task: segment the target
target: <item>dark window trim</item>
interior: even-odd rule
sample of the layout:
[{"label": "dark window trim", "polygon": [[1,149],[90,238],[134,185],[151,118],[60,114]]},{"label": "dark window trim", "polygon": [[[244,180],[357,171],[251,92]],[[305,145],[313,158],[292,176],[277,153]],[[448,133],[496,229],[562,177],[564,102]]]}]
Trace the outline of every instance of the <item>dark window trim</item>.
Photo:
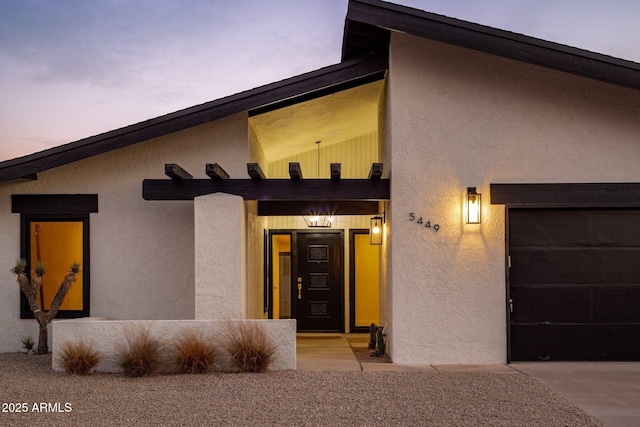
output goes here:
[{"label": "dark window trim", "polygon": [[46,195],[12,195],[12,213],[47,214],[94,213],[98,212],[98,194],[60,194]]},{"label": "dark window trim", "polygon": [[[21,214],[20,229],[20,257],[30,260],[30,223],[34,221],[81,221],[83,225],[83,261],[81,267],[83,274],[83,310],[60,310],[55,318],[77,318],[90,316],[90,268],[91,264],[90,255],[90,213],[98,212],[98,196],[94,194],[82,194],[78,195],[12,195],[12,212]],[[26,297],[19,289],[20,295],[20,319],[34,319]],[[31,266],[28,266],[30,277]]]}]

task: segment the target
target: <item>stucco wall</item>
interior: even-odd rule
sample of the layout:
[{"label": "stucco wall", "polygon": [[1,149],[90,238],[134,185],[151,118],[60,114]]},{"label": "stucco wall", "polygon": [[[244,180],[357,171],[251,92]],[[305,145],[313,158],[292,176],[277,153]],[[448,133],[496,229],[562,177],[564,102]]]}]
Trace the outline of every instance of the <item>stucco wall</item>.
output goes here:
[{"label": "stucco wall", "polygon": [[[395,363],[497,363],[506,361],[505,244],[504,206],[489,205],[489,183],[616,182],[639,182],[640,92],[465,49],[393,32],[391,41],[387,125],[390,129],[391,199],[390,279],[393,287],[392,311],[391,354]],[[464,225],[462,212],[464,193],[467,186],[475,186],[483,195],[483,221],[481,225]],[[440,225],[439,231],[424,228],[409,220],[410,213]]]},{"label": "stucco wall", "polygon": [[90,216],[91,262],[91,315],[122,319],[189,319],[194,317],[194,218],[193,201],[146,201],[142,199],[142,181],[146,178],[164,178],[164,163],[178,163],[197,178],[207,178],[204,172],[206,162],[217,162],[234,178],[245,178],[248,147],[247,115],[243,113],[210,123],[147,141],[40,173],[37,181],[17,181],[0,184],[0,279],[0,352],[20,350],[20,336],[31,335],[37,339],[37,325],[35,320],[19,320],[19,288],[9,270],[20,253],[20,214],[11,214],[11,194],[72,194],[85,193],[98,194],[99,212]]},{"label": "stucco wall", "polygon": [[243,319],[246,315],[246,292],[247,272],[245,202],[241,196],[219,193],[213,193],[194,198],[195,223],[195,319]]}]

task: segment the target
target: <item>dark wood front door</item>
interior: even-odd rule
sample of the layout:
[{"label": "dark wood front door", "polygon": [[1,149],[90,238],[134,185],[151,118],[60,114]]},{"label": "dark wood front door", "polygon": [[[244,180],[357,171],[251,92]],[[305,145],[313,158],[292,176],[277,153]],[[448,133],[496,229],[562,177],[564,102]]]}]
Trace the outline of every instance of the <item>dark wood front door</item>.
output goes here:
[{"label": "dark wood front door", "polygon": [[297,325],[299,331],[344,331],[344,305],[343,301],[344,287],[343,246],[344,236],[342,231],[335,232],[298,232],[294,234],[296,253],[296,272],[293,277],[291,294]]},{"label": "dark wood front door", "polygon": [[510,342],[511,360],[640,360],[640,239],[640,209],[509,209],[509,251],[511,267],[509,271],[510,325]]}]

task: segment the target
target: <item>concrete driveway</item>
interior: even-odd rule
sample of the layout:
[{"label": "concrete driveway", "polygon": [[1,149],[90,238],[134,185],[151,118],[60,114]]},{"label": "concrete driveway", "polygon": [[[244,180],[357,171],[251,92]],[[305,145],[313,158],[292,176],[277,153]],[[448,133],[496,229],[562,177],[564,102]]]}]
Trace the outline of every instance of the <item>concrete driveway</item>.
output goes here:
[{"label": "concrete driveway", "polygon": [[510,366],[515,369],[531,376],[544,384],[604,423],[607,427],[615,427],[640,426],[640,362],[514,362]]}]

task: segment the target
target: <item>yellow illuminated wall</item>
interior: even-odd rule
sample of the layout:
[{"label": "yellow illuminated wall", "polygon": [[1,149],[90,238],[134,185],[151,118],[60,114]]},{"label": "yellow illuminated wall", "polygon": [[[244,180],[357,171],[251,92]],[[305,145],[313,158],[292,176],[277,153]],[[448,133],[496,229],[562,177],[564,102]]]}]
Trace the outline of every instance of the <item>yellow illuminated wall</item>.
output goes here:
[{"label": "yellow illuminated wall", "polygon": [[358,327],[367,327],[372,323],[379,324],[379,246],[369,244],[369,234],[355,234],[354,238],[355,252],[355,325]]},{"label": "yellow illuminated wall", "polygon": [[318,152],[315,142],[310,142],[308,151],[273,162],[268,164],[267,174],[269,178],[289,178],[289,162],[299,162],[301,167],[304,178],[330,178],[330,163],[341,163],[341,177],[346,179],[357,178],[367,178],[373,162],[378,162],[378,137],[377,132],[331,145],[323,145],[320,149],[320,168],[318,172]]},{"label": "yellow illuminated wall", "polygon": [[[64,278],[68,273],[73,262],[80,262],[82,271],[83,253],[83,222],[52,222],[43,221],[41,222],[31,222],[31,257],[28,268],[33,272],[38,261],[38,253],[40,257],[40,261],[45,265],[46,272],[43,278],[44,302],[44,309],[48,310],[57,291]],[[77,281],[72,285],[60,309],[65,310],[83,310],[82,299],[83,277],[81,271],[76,276]]]},{"label": "yellow illuminated wall", "polygon": [[[274,235],[272,238],[272,268],[273,280],[272,291],[273,319],[279,319],[281,315],[281,310],[280,301],[284,295],[290,294],[290,283],[280,283],[281,272],[279,263],[280,253],[289,253],[291,250],[291,246],[290,242],[291,238],[289,235]],[[289,300],[288,316],[290,316],[290,302]],[[281,291],[282,287],[286,287],[288,288]]]}]

